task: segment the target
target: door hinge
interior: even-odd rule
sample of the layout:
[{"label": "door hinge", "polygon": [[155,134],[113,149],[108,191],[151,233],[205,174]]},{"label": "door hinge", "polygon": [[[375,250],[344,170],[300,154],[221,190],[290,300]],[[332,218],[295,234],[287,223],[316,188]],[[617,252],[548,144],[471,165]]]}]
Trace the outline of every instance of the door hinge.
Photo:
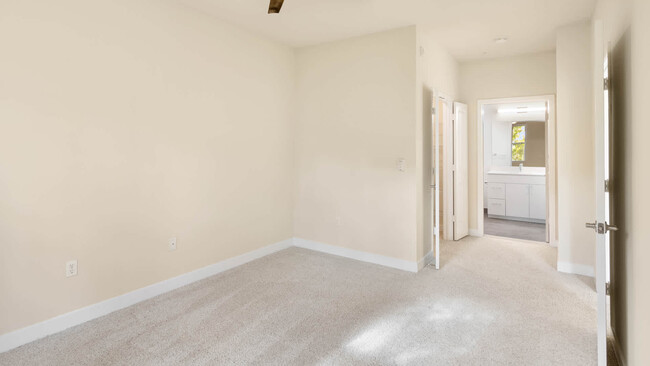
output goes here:
[{"label": "door hinge", "polygon": [[456,222],[456,218],[454,214],[452,217],[452,222]]},{"label": "door hinge", "polygon": [[610,282],[606,282],[606,295],[610,296],[611,294],[611,284]]},{"label": "door hinge", "polygon": [[611,186],[609,179],[608,179],[604,181],[604,188],[605,192],[610,192]]},{"label": "door hinge", "polygon": [[604,85],[603,83],[604,90],[609,90],[610,84],[609,79],[607,78],[604,79]]},{"label": "door hinge", "polygon": [[435,115],[436,113],[436,109],[434,106],[432,109],[432,114]]}]

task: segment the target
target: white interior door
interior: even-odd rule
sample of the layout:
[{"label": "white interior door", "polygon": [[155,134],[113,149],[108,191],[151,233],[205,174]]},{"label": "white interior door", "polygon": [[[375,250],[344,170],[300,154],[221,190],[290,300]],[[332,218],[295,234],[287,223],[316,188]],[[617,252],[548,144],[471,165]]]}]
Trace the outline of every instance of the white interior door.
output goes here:
[{"label": "white interior door", "polygon": [[431,181],[432,185],[432,207],[433,247],[435,258],[435,268],[440,269],[440,226],[441,222],[440,217],[440,154],[440,124],[441,112],[438,107],[439,105],[439,96],[436,92],[433,102],[432,129],[432,168],[431,170],[433,174]]},{"label": "white interior door", "polygon": [[468,180],[468,122],[467,105],[456,102],[454,105],[454,117],[453,121],[454,161],[453,172],[454,208],[454,240],[459,240],[469,234]]},{"label": "white interior door", "polygon": [[438,118],[443,119],[439,125],[442,129],[440,134],[441,138],[441,144],[440,151],[442,152],[441,177],[442,182],[441,189],[441,203],[444,207],[441,211],[442,227],[441,240],[454,240],[453,205],[454,200],[453,191],[454,193],[453,184],[454,147],[453,136],[453,102],[448,99],[442,99],[439,103],[439,113]]},{"label": "white interior door", "polygon": [[607,338],[608,320],[606,287],[608,270],[607,249],[609,231],[616,228],[610,228],[607,222],[608,218],[608,195],[605,183],[607,179],[609,163],[609,140],[607,136],[607,131],[605,111],[605,82],[603,82],[604,71],[606,67],[606,56],[604,38],[603,25],[601,21],[595,21],[593,30],[594,42],[594,82],[595,88],[594,92],[595,142],[595,175],[596,205],[595,222],[586,223],[587,228],[595,230],[596,260],[597,321],[597,336],[598,366],[607,366]]}]

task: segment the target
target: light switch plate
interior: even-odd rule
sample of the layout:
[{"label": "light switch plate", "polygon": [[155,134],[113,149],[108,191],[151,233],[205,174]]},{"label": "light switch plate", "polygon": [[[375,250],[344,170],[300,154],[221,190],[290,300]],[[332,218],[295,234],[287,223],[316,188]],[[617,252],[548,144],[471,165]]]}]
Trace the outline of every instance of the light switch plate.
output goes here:
[{"label": "light switch plate", "polygon": [[406,170],[406,160],[403,158],[399,158],[397,162],[397,169],[401,172],[405,172]]}]

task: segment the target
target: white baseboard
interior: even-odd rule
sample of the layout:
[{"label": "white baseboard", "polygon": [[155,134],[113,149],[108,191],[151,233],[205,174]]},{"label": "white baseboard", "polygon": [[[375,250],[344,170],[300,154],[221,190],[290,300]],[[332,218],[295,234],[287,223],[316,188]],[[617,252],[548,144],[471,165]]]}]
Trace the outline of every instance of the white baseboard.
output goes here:
[{"label": "white baseboard", "polygon": [[566,262],[561,262],[557,261],[557,270],[560,272],[572,274],[582,275],[584,276],[595,277],[594,268],[591,266]]},{"label": "white baseboard", "polygon": [[4,352],[36,340],[108,314],[181,287],[217,274],[292,246],[292,238],[234,257],[158,283],[82,308],[12,332],[0,335],[0,353]]},{"label": "white baseboard", "polygon": [[479,230],[473,229],[469,229],[469,235],[473,237],[482,237],[483,235]]},{"label": "white baseboard", "polygon": [[4,352],[97,318],[195,282],[220,273],[292,246],[308,249],[357,260],[416,273],[434,259],[433,253],[430,252],[418,262],[413,262],[345,248],[298,238],[289,239],[189,272],[176,277],[153,284],[113,298],[76,310],[12,332],[0,335],[0,353]]},{"label": "white baseboard", "polygon": [[352,259],[407,271],[417,273],[418,271],[418,263],[414,261],[413,262],[380,255],[331,245],[304,239],[300,238],[294,238],[293,241],[294,246],[321,252]]},{"label": "white baseboard", "polygon": [[418,270],[421,270],[429,264],[435,260],[435,258],[433,252],[434,251],[429,251],[424,257],[418,261]]}]

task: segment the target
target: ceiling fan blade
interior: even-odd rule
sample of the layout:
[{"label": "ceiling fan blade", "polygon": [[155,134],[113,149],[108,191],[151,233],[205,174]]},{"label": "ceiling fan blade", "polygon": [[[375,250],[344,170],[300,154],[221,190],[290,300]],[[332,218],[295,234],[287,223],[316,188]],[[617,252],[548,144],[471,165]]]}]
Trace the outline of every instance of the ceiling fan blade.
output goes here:
[{"label": "ceiling fan blade", "polygon": [[270,6],[269,4],[268,14],[279,13],[282,7],[284,0],[270,0]]}]

